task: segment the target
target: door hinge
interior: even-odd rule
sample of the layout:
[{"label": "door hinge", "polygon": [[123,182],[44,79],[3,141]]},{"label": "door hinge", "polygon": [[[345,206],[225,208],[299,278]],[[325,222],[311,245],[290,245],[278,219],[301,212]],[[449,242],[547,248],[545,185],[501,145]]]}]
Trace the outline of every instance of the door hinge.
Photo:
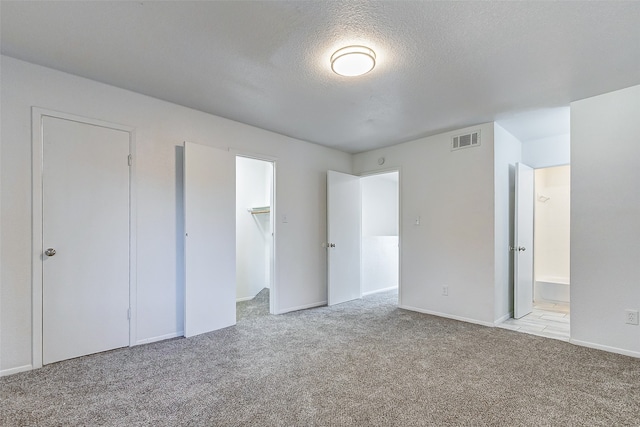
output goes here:
[{"label": "door hinge", "polygon": [[128,158],[127,162],[128,160],[128,166],[131,166],[132,164],[132,158],[131,154],[129,154],[127,160]]},{"label": "door hinge", "polygon": [[130,320],[131,318],[131,311],[130,307],[127,311],[127,319]]}]

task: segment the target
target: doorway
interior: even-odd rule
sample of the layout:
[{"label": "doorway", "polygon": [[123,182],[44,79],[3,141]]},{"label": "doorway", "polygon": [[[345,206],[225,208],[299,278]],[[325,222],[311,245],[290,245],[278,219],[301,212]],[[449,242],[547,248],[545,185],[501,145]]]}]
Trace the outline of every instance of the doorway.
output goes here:
[{"label": "doorway", "polygon": [[399,280],[399,173],[395,171],[386,173],[364,176],[361,179],[362,219],[361,274],[363,296],[388,291],[395,291],[397,296]]},{"label": "doorway", "polygon": [[274,266],[274,162],[255,158],[236,156],[236,313],[237,321],[266,315],[274,312],[273,296]]},{"label": "doorway", "polygon": [[[510,319],[504,323],[505,327],[516,330],[568,341],[570,336],[570,172],[570,165],[549,167],[533,169],[533,200],[531,206],[533,221],[533,262],[529,295],[532,302],[529,312],[518,319]],[[520,256],[520,252],[516,252],[516,257]]]},{"label": "doorway", "polygon": [[328,288],[327,296],[328,306],[387,291],[393,293],[395,300],[399,299],[400,284],[399,217],[399,171],[389,171],[363,176],[357,176],[328,170],[327,179],[327,216]]},{"label": "doorway", "polygon": [[570,165],[535,169],[534,238],[534,308],[548,312],[545,316],[554,316],[554,320],[566,325],[559,329],[568,333],[570,305]]}]

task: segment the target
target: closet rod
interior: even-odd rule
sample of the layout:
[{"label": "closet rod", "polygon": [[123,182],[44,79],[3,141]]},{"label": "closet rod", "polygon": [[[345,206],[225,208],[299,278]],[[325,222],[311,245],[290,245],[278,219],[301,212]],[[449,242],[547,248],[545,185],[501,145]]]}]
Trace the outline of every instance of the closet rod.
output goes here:
[{"label": "closet rod", "polygon": [[251,213],[253,215],[259,214],[263,214],[270,213],[270,207],[268,206],[264,207],[260,207],[248,208],[247,211]]}]

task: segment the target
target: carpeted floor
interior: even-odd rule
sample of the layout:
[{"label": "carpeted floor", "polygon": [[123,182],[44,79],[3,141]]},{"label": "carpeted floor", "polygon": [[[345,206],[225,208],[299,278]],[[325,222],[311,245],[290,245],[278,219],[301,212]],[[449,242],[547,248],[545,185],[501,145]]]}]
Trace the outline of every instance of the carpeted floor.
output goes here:
[{"label": "carpeted floor", "polygon": [[236,304],[236,316],[237,322],[241,322],[269,315],[270,293],[269,288],[263,288],[256,296],[250,300],[238,302]]},{"label": "carpeted floor", "polygon": [[581,347],[559,341],[497,328],[490,328],[397,309],[395,293],[383,293],[340,305],[275,316],[248,316],[239,321],[237,326],[188,339],[178,339],[98,354],[49,365],[42,369],[0,378],[0,424],[4,426],[91,426],[98,425],[131,426],[153,425],[226,426],[421,426],[426,425],[513,426],[524,425],[609,426],[640,425],[640,360]]}]

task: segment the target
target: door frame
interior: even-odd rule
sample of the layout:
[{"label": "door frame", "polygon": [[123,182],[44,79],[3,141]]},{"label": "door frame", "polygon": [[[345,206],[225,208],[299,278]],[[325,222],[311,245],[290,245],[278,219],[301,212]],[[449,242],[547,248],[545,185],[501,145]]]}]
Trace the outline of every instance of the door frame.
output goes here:
[{"label": "door frame", "polygon": [[270,208],[270,224],[273,235],[272,234],[271,247],[269,303],[269,314],[280,314],[277,308],[278,294],[276,269],[277,263],[277,246],[276,242],[277,238],[277,186],[277,157],[243,151],[235,149],[229,148],[229,151],[233,153],[236,158],[240,157],[272,163],[271,203]]},{"label": "door frame", "polygon": [[370,176],[386,174],[396,172],[398,173],[398,298],[397,305],[401,307],[402,295],[402,247],[403,237],[402,239],[403,232],[402,185],[402,166],[388,168],[361,172],[357,176],[361,178]]},{"label": "door frame", "polygon": [[[534,249],[533,269],[533,286],[534,306],[535,304],[535,291],[536,283],[535,266],[536,262],[535,257],[535,247],[536,243],[535,234],[535,218],[537,195],[537,191],[535,182],[536,178],[536,172],[540,170],[553,168],[564,167],[568,166],[571,167],[571,162],[567,163],[563,163],[547,165],[537,167],[529,166],[533,168],[534,178],[534,200],[533,207],[534,229],[533,245]],[[515,318],[515,276],[514,278],[514,311],[512,314],[512,318]],[[569,174],[569,187],[571,190],[571,174]],[[515,209],[514,211],[514,233],[515,231]],[[569,230],[569,241],[571,241],[571,230]],[[571,306],[571,300],[569,300],[568,305]],[[569,212],[571,211],[571,207],[569,205]],[[569,270],[571,270],[570,265]],[[514,269],[515,271],[515,264]]]},{"label": "door frame", "polygon": [[43,364],[43,261],[42,253],[43,243],[43,129],[42,121],[44,117],[50,117],[122,131],[129,133],[129,151],[131,158],[131,164],[129,170],[129,312],[129,346],[134,346],[136,342],[136,295],[137,284],[136,280],[137,262],[136,250],[137,246],[136,235],[136,196],[135,173],[136,169],[135,144],[135,128],[99,120],[33,106],[31,110],[32,138],[32,242],[31,250],[32,268],[32,369],[42,368]]}]

